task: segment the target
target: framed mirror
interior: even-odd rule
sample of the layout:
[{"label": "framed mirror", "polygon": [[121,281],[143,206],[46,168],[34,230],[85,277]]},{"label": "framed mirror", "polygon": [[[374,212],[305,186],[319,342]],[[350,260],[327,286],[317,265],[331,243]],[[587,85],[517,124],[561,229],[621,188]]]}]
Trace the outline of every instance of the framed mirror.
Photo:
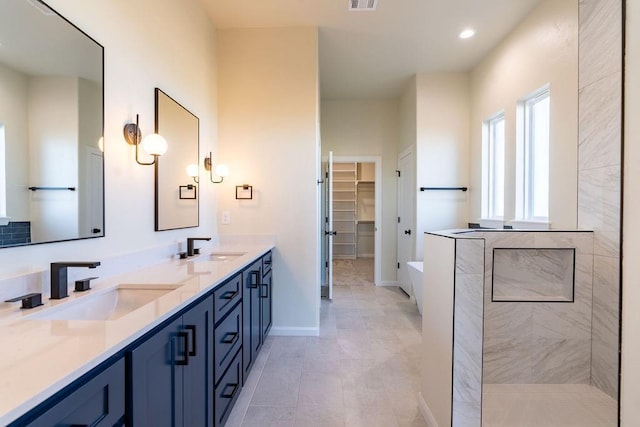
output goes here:
[{"label": "framed mirror", "polygon": [[0,247],[6,247],[99,237],[104,236],[104,180],[102,147],[104,98],[103,76],[104,50],[102,46],[40,0],[0,0]]},{"label": "framed mirror", "polygon": [[189,111],[161,90],[156,87],[155,92],[155,119],[156,127],[155,131],[166,139],[169,147],[166,153],[155,162],[155,230],[159,231],[195,227],[199,226],[199,196],[198,185],[194,179],[187,174],[187,166],[199,164],[199,119]]}]

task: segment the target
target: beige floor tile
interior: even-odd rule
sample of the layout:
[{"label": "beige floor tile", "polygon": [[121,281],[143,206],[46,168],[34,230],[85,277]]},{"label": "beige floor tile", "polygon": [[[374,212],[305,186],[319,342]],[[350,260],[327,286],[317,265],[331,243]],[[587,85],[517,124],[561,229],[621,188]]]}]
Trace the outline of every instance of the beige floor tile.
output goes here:
[{"label": "beige floor tile", "polygon": [[250,406],[241,425],[243,427],[289,427],[293,426],[295,418],[295,407],[280,407],[258,406]]}]

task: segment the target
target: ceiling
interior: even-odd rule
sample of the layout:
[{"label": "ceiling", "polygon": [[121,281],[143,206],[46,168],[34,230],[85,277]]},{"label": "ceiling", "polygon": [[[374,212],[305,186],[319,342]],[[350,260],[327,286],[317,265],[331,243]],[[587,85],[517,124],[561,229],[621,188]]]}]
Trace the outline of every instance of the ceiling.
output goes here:
[{"label": "ceiling", "polygon": [[[348,12],[349,0],[264,0],[249,2],[230,0],[200,0],[205,6],[216,28],[251,28],[297,26],[313,26],[319,28],[319,46],[321,95],[323,99],[377,99],[398,97],[412,75],[422,72],[439,72],[468,71],[526,16],[538,0],[378,0],[376,11]],[[465,40],[458,39],[459,32],[466,27],[473,27],[477,32],[475,37]]]}]

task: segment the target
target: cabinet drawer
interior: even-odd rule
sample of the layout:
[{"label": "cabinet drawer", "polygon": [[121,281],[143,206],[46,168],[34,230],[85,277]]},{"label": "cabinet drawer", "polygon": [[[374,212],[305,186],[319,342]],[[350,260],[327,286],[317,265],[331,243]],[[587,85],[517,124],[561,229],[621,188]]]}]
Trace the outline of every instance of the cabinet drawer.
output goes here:
[{"label": "cabinet drawer", "polygon": [[267,274],[271,270],[272,262],[272,252],[270,251],[262,257],[262,268],[263,276]]},{"label": "cabinet drawer", "polygon": [[226,369],[242,344],[242,304],[237,304],[236,306],[224,320],[218,324],[214,331],[214,362],[215,360],[214,379],[216,385]]},{"label": "cabinet drawer", "polygon": [[228,369],[215,389],[215,401],[214,405],[215,423],[216,427],[224,425],[230,413],[234,403],[240,393],[242,369],[241,368],[241,352],[239,351],[233,359]]},{"label": "cabinet drawer", "polygon": [[217,324],[242,297],[242,275],[239,274],[234,277],[216,289],[214,291],[214,322]]},{"label": "cabinet drawer", "polygon": [[124,422],[125,406],[125,365],[123,357],[99,374],[82,385],[60,402],[33,421],[23,423],[19,421],[16,425],[28,425],[33,427],[68,426],[81,425],[110,427],[120,425]]}]

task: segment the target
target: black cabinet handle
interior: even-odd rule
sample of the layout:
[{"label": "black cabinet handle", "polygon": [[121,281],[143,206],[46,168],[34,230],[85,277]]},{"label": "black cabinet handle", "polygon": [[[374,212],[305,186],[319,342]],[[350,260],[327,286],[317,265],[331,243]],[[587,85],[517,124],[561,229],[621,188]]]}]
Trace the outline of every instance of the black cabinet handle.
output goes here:
[{"label": "black cabinet handle", "polygon": [[182,332],[177,332],[177,338],[182,338],[183,340],[183,350],[182,354],[185,358],[181,360],[176,360],[176,365],[183,366],[184,366],[188,365],[189,361],[188,342],[188,332],[184,332],[180,331]]},{"label": "black cabinet handle", "polygon": [[250,281],[249,288],[254,289],[259,288],[260,271],[255,271],[255,270],[250,272]]},{"label": "black cabinet handle", "polygon": [[266,290],[265,294],[263,296],[261,293],[260,298],[268,298],[269,296],[269,288],[268,284],[262,284],[261,287]]},{"label": "black cabinet handle", "polygon": [[220,342],[226,344],[232,344],[236,342],[239,336],[239,334],[235,332],[227,332],[222,338]]},{"label": "black cabinet handle", "polygon": [[273,264],[271,263],[273,262],[269,259],[270,260],[266,260],[265,259],[264,264],[269,265]]},{"label": "black cabinet handle", "polygon": [[[238,384],[226,384],[224,388],[221,393],[221,397],[229,399],[233,398],[236,393],[238,389]],[[233,388],[232,389],[230,393],[226,392],[229,387]]]},{"label": "black cabinet handle", "polygon": [[230,300],[234,298],[238,293],[237,291],[228,291],[226,292],[219,297],[222,299]]},{"label": "black cabinet handle", "polygon": [[337,235],[337,232],[335,231],[325,231],[325,235],[333,235],[333,236]]},{"label": "black cabinet handle", "polygon": [[192,349],[188,354],[190,356],[196,356],[196,325],[185,325],[185,329],[191,331],[191,335]]},{"label": "black cabinet handle", "polygon": [[411,235],[411,230],[409,229],[407,230],[405,230],[404,233],[406,235]]}]

